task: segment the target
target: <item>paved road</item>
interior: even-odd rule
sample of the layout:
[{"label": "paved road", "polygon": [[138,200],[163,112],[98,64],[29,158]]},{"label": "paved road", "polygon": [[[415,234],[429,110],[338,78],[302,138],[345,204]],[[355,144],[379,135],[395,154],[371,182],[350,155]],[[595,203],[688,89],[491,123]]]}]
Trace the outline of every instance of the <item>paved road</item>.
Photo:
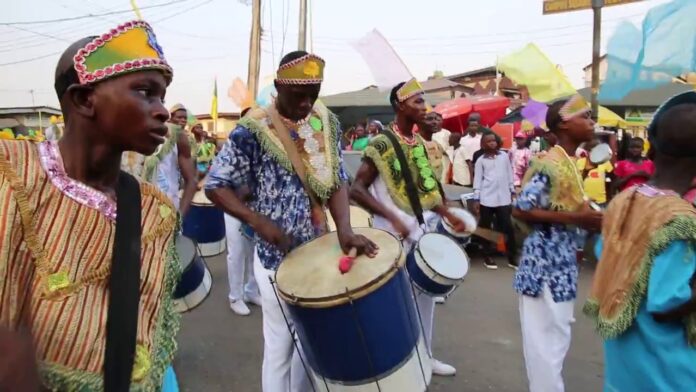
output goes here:
[{"label": "paved road", "polygon": [[[513,271],[507,267],[494,271],[486,270],[479,262],[475,262],[465,282],[445,305],[438,306],[436,310],[435,356],[458,367],[457,377],[447,378],[435,377],[430,389],[431,392],[460,391],[526,391],[526,384],[516,297],[511,287]],[[198,308],[184,315],[179,336],[179,349],[175,364],[182,391],[233,392],[260,392],[260,370],[262,355],[261,313],[259,308],[253,307],[251,317],[237,317],[228,309],[226,269],[224,257],[209,258],[209,264],[215,281],[211,296]],[[573,329],[573,342],[565,364],[566,391],[571,392],[601,391],[603,369],[601,343],[593,331],[590,321],[581,313],[579,302],[576,306],[577,321]],[[580,297],[585,299],[591,276],[591,269],[586,269],[581,272]]]}]

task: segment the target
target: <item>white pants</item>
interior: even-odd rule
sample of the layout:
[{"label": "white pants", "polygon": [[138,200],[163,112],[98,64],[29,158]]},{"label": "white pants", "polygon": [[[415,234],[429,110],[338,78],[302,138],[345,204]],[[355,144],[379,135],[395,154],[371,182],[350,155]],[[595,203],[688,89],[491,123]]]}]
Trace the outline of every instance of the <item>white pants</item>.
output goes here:
[{"label": "white pants", "polygon": [[254,251],[254,272],[260,291],[262,302],[264,346],[264,353],[262,369],[262,392],[305,392],[313,390],[310,383],[297,351],[293,343],[293,337],[290,333],[282,312],[284,311],[292,328],[292,321],[289,313],[284,303],[282,308],[277,299],[274,287],[269,281],[269,277],[274,279],[275,271],[265,269],[259,260],[258,255]]},{"label": "white pants", "polygon": [[548,287],[544,286],[542,293],[537,297],[520,295],[519,302],[519,307],[524,355],[530,392],[564,392],[564,384],[562,376],[563,363],[571,342],[571,325],[574,321],[573,314],[574,300],[557,303],[553,301],[552,295]]},{"label": "white pants", "polygon": [[434,313],[435,303],[434,298],[416,290],[416,297],[415,299],[422,322],[423,335],[428,353],[429,357],[433,358],[432,349],[432,336],[434,320]]},{"label": "white pants", "polygon": [[253,242],[241,233],[241,221],[227,214],[224,217],[225,221],[227,248],[227,266],[229,286],[230,287],[228,297],[230,302],[242,300],[251,296],[258,296],[259,289],[254,276],[253,265]]}]

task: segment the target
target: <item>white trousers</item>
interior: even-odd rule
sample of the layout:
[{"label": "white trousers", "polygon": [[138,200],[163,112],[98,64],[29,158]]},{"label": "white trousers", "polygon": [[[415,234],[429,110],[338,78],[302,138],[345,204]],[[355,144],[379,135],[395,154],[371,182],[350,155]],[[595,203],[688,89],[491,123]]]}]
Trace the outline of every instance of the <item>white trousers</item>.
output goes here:
[{"label": "white trousers", "polygon": [[435,303],[434,298],[416,290],[416,296],[415,300],[420,314],[422,325],[423,335],[428,353],[429,357],[433,358],[432,349],[432,339],[434,319],[434,313]]},{"label": "white trousers", "polygon": [[575,300],[557,303],[553,301],[552,295],[548,287],[544,286],[542,293],[537,298],[523,295],[519,295],[519,307],[524,355],[530,392],[564,392],[564,384],[562,376],[563,363],[571,342],[571,325],[574,321],[573,312]]},{"label": "white trousers", "polygon": [[253,241],[244,236],[241,232],[241,221],[225,213],[224,217],[225,221],[227,248],[227,266],[229,286],[229,293],[228,297],[230,302],[242,300],[251,296],[257,296],[259,292],[253,269]]},{"label": "white trousers", "polygon": [[292,328],[292,321],[285,304],[280,305],[277,299],[274,286],[270,282],[269,277],[274,279],[275,271],[265,269],[259,260],[258,255],[254,251],[254,272],[260,291],[262,302],[264,349],[262,372],[262,392],[305,392],[313,390],[293,342],[293,337],[290,333],[283,314],[283,310]]}]

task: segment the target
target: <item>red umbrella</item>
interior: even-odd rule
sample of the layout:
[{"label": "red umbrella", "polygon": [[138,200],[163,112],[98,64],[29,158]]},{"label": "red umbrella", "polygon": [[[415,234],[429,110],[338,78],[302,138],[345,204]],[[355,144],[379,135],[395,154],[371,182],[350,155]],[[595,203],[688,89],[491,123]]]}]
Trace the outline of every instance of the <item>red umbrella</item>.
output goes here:
[{"label": "red umbrella", "polygon": [[481,117],[481,124],[485,126],[489,127],[505,116],[506,109],[509,107],[510,102],[509,98],[497,96],[471,96],[464,98],[459,98],[443,102],[437,105],[434,110],[443,116],[443,127],[452,131],[464,132],[467,127],[469,115],[474,112],[479,113]]}]

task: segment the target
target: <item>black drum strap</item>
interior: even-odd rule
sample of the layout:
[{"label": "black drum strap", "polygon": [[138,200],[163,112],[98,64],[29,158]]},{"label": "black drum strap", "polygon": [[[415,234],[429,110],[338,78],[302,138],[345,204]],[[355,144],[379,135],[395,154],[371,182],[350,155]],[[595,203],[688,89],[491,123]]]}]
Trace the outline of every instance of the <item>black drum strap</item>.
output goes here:
[{"label": "black drum strap", "polygon": [[133,176],[121,171],[116,189],[117,201],[117,215],[109,284],[109,305],[107,313],[105,355],[104,359],[104,392],[129,392],[134,361],[137,333],[140,293],[141,217],[141,202],[140,185]]},{"label": "black drum strap", "polygon": [[397,158],[402,169],[401,171],[405,184],[408,198],[414,213],[420,225],[424,225],[425,223],[423,215],[423,211],[418,194],[418,191],[416,186],[407,160],[403,150],[395,134],[388,130],[383,130],[382,134],[386,136],[390,141],[395,151]]}]

